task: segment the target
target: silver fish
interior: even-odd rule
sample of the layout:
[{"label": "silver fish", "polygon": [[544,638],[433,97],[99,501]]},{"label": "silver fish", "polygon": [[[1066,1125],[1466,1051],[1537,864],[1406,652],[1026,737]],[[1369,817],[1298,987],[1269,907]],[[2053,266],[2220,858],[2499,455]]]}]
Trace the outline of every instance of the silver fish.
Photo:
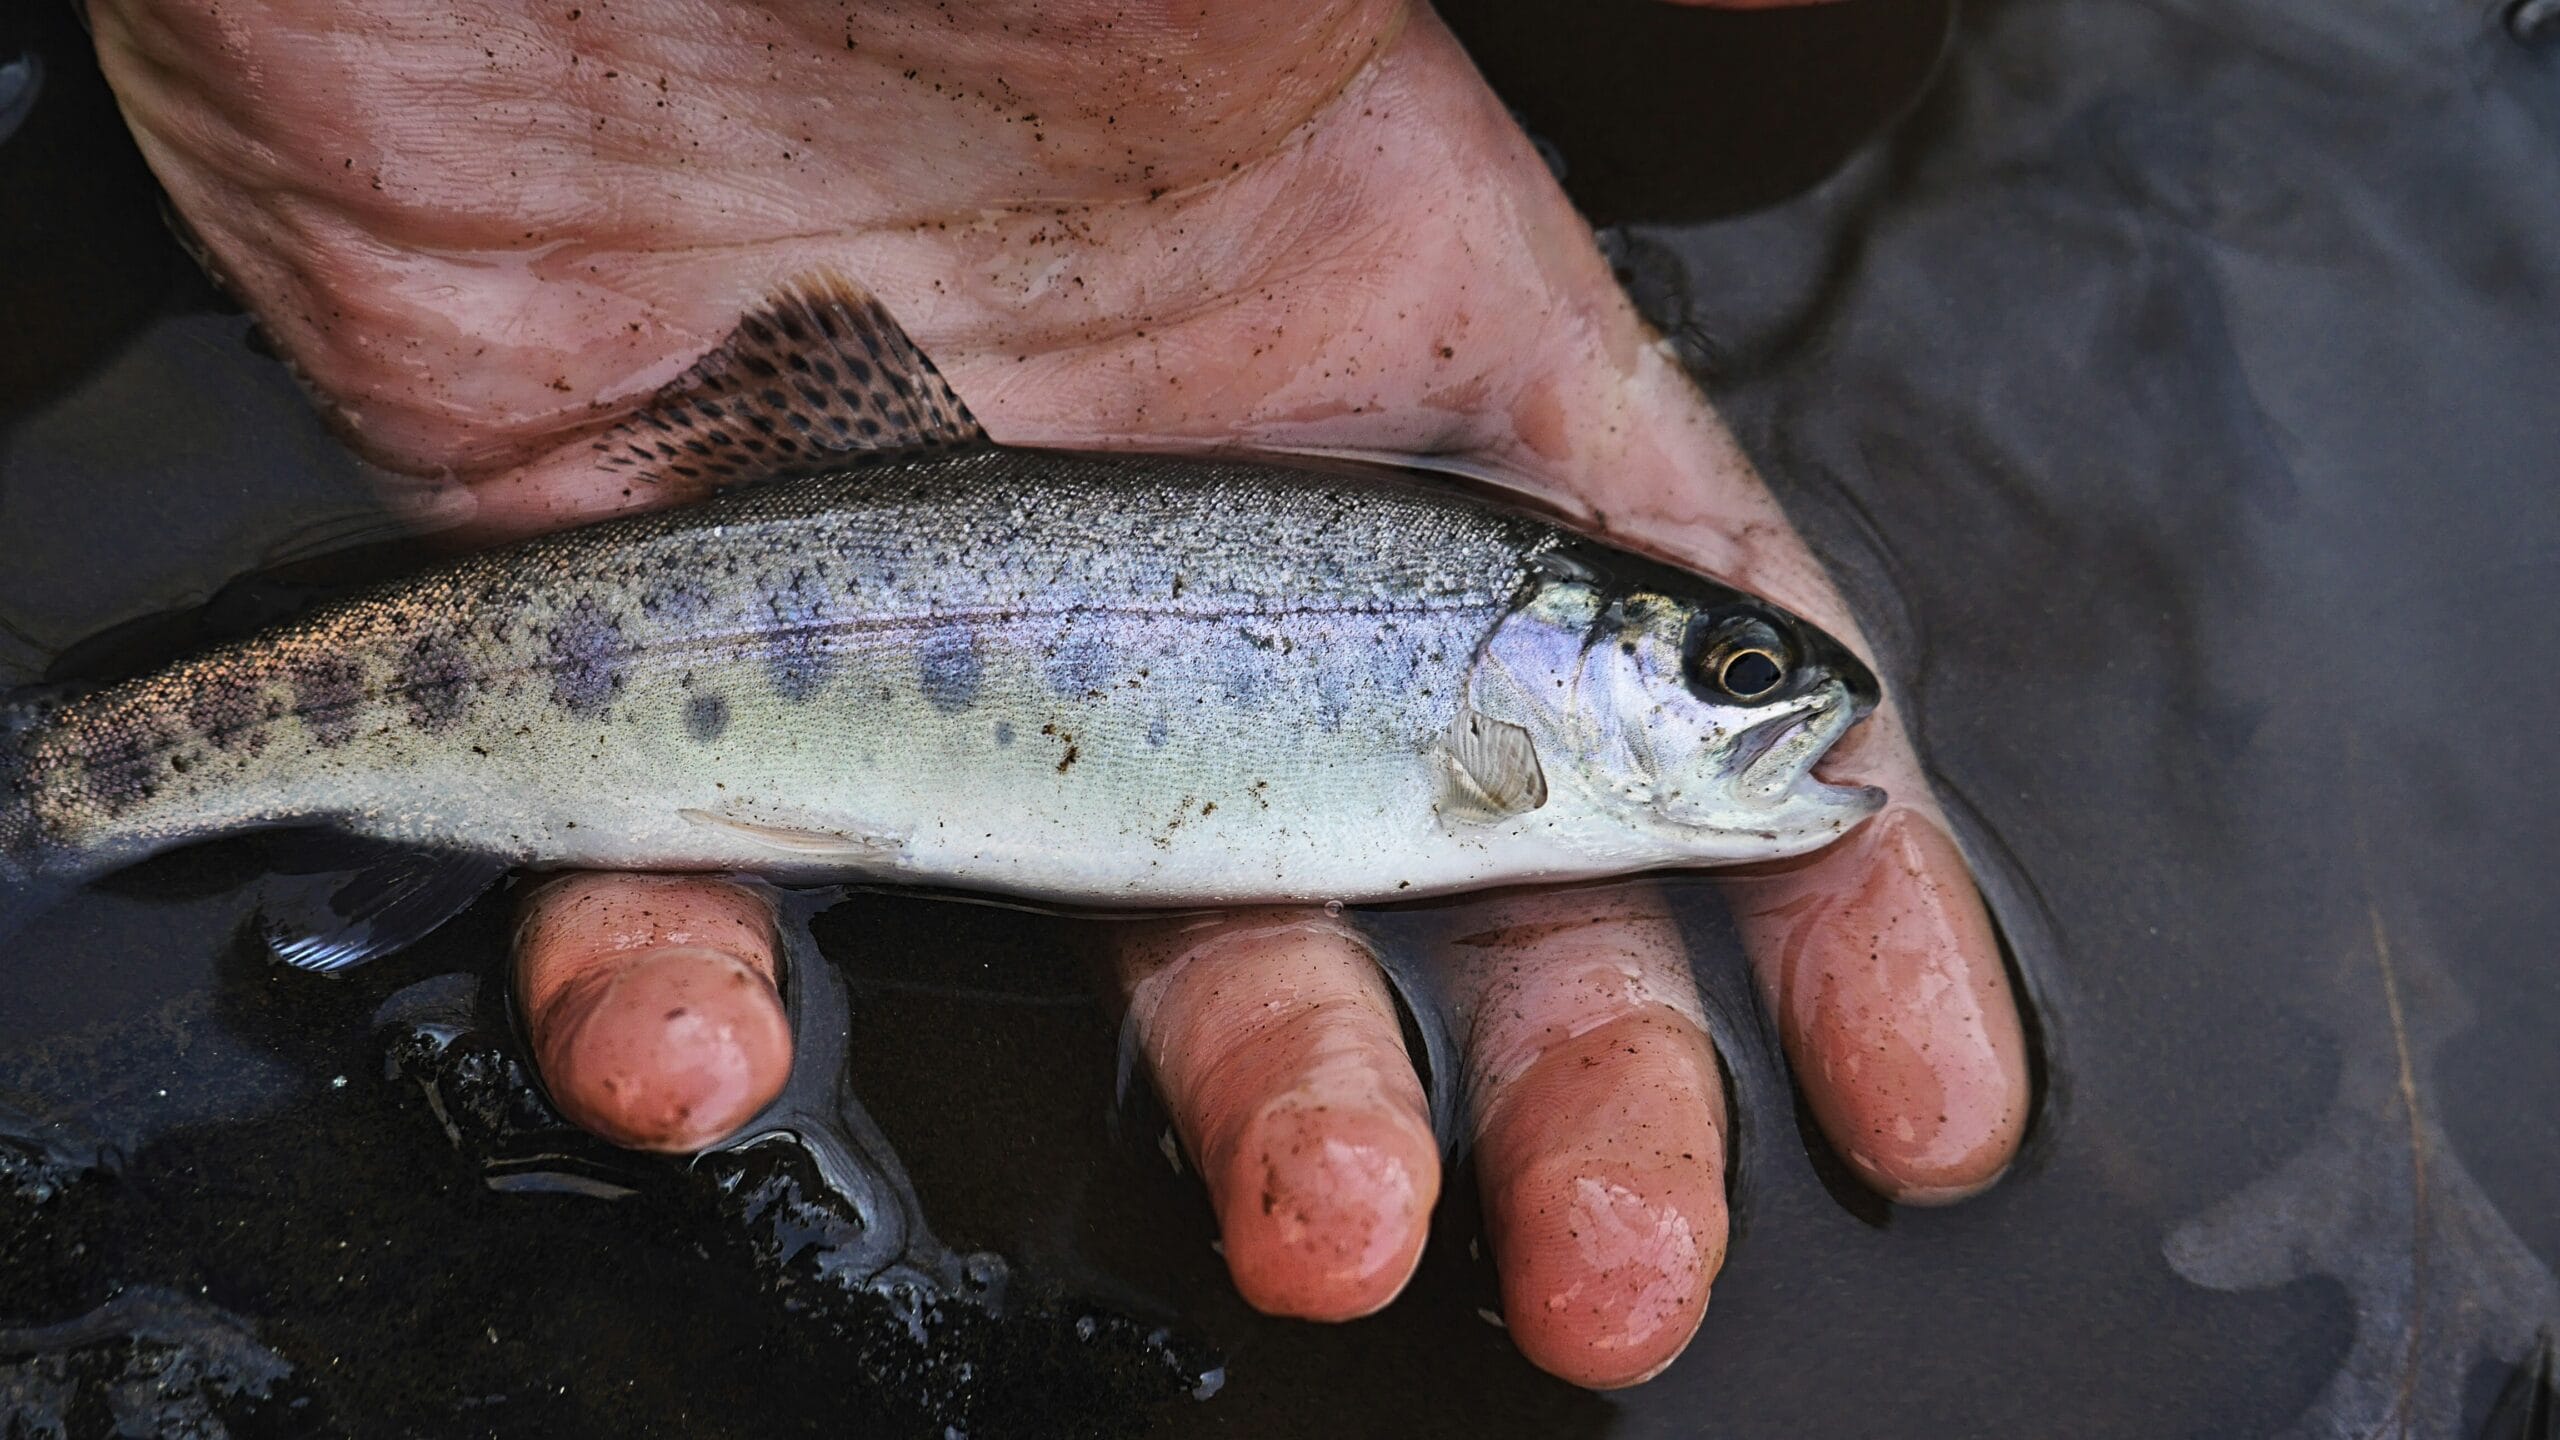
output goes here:
[{"label": "silver fish", "polygon": [[340,964],[414,938],[511,865],[731,872],[909,882],[1104,907],[1377,900],[1799,854],[1826,844],[1878,808],[1880,792],[1818,781],[1811,767],[1877,700],[1872,674],[1831,637],[1763,600],[1439,484],[1250,460],[1088,455],[995,447],[875,302],[837,281],[787,291],[598,448],[639,482],[758,480],[694,506],[609,521],[469,557],[121,685],[0,711],[0,891],[50,890],[194,840],[256,828],[313,826],[398,846],[399,865],[338,893],[328,914],[279,948],[301,964]]}]

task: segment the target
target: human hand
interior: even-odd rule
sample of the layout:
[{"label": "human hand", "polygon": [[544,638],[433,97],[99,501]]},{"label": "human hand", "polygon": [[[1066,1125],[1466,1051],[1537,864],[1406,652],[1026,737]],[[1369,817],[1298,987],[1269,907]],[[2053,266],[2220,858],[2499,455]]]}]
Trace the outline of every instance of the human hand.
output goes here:
[{"label": "human hand", "polygon": [[[999,441],[1072,446],[1321,448],[1447,454],[1515,478],[1623,536],[1774,598],[1856,646],[1856,625],[1702,399],[1641,326],[1546,170],[1432,15],[1385,0],[1184,10],[1082,4],[745,8],[692,0],[613,3],[92,0],[103,64],[150,161],[211,255],[360,448],[398,469],[453,477],[436,508],[490,539],[687,497],[673,486],[637,491],[593,463],[588,437],[680,372],[765,293],[821,267],[874,288]],[[1438,947],[1474,1087],[1478,1157],[1511,1333],[1533,1361],[1579,1384],[1630,1384],[1667,1364],[1695,1329],[1724,1246],[1723,1095],[1678,937],[1645,887],[1505,898]],[[1385,989],[1352,927],[1318,913],[1265,912],[1131,928],[1121,967],[1143,1047],[1219,1211],[1228,1260],[1247,1299],[1277,1313],[1339,1319],[1384,1305],[1413,1269],[1439,1182],[1438,1159]],[[1952,1200],[1992,1181],[2014,1153],[2029,1105],[2019,1024],[1988,924],[1889,701],[1827,767],[1889,789],[1895,805],[1835,848],[1730,892],[1765,995],[1824,1132],[1870,1185],[1909,1202]],[[570,1116],[620,1142],[680,1151],[716,1142],[772,1097],[789,1061],[768,920],[749,895],[714,879],[581,875],[537,891],[522,927],[517,979],[545,1080]]]}]

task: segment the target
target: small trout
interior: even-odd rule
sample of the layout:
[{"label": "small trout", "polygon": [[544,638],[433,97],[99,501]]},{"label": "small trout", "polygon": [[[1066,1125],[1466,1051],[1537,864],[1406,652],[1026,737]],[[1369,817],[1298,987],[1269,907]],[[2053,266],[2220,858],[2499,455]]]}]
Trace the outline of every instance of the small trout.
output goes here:
[{"label": "small trout", "polygon": [[607,521],[462,559],[120,685],[0,709],[0,891],[52,891],[186,842],[262,827],[321,827],[393,846],[400,868],[342,892],[326,922],[278,947],[301,964],[340,964],[415,938],[511,866],[720,871],[926,884],[1098,907],[1393,900],[1495,885],[1784,857],[1824,845],[1880,806],[1880,792],[1822,783],[1811,767],[1878,699],[1874,677],[1841,644],[1770,603],[1442,484],[1260,461],[1048,452],[995,446],[875,301],[837,281],[789,290],[597,447],[634,480],[751,481],[694,506]]}]

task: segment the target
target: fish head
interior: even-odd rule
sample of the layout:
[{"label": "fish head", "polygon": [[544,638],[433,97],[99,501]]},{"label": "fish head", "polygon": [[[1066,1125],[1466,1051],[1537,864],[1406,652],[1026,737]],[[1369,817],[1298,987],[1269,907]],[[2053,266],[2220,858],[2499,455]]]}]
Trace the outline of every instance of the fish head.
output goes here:
[{"label": "fish head", "polygon": [[1813,769],[1839,739],[1874,710],[1881,692],[1872,670],[1837,640],[1783,608],[1698,575],[1616,552],[1603,552],[1608,564],[1570,555],[1542,569],[1522,602],[1488,640],[1477,686],[1502,719],[1522,726],[1540,753],[1557,760],[1583,805],[1604,822],[1635,831],[1660,854],[1700,863],[1771,858],[1817,849],[1876,812],[1885,798],[1879,788],[1823,782]]}]

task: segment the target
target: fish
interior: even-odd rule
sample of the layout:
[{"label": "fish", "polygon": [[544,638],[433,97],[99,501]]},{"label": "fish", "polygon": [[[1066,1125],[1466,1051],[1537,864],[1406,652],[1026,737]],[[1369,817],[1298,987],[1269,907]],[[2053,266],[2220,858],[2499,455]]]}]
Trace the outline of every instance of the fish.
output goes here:
[{"label": "fish", "polygon": [[1875,675],[1840,642],[1768,600],[1578,531],[1521,503],[1416,475],[1268,457],[1082,453],[996,445],[880,303],[851,281],[819,275],[783,287],[639,411],[594,440],[596,464],[642,485],[713,486],[710,497],[461,557],[118,684],[0,700],[0,897],[14,914],[157,852],[238,832],[296,827],[347,840],[347,874],[268,930],[285,960],[327,970],[413,941],[516,867],[721,872],[914,885],[1104,910],[1384,900],[1795,856],[1831,842],[1881,807],[1880,790],[1818,779],[1815,764],[1879,703]]}]

